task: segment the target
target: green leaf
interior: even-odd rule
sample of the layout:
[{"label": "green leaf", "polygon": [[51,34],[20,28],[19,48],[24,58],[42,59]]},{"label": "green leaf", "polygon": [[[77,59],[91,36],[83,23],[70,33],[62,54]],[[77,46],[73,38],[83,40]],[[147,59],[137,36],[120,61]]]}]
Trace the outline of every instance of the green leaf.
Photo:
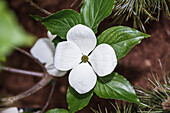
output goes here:
[{"label": "green leaf", "polygon": [[97,28],[99,23],[105,18],[111,14],[114,7],[114,0],[85,0],[84,4],[81,9],[81,16],[82,24],[83,24],[89,27],[96,33],[97,33]]},{"label": "green leaf", "polygon": [[88,105],[88,104],[90,100],[93,95],[93,91],[91,91],[85,94],[80,94],[75,91],[72,87],[69,87],[67,91],[67,97],[68,107],[71,113],[73,113],[77,111],[82,109],[83,108],[87,105]]},{"label": "green leaf", "polygon": [[43,18],[37,15],[29,15],[33,18],[37,21],[43,20],[41,19]]},{"label": "green leaf", "polygon": [[51,41],[54,43],[55,47],[56,47],[58,43],[64,41],[64,40],[59,37],[60,36],[58,36]]},{"label": "green leaf", "polygon": [[10,54],[13,49],[13,46],[31,46],[35,40],[35,37],[29,34],[18,24],[17,19],[15,15],[7,6],[6,2],[4,1],[0,1],[0,60],[5,60],[5,57]]},{"label": "green leaf", "polygon": [[127,27],[121,26],[116,26],[118,27],[113,27],[106,30],[100,35],[98,36],[97,40],[98,44],[106,43],[107,44],[111,45],[115,51],[118,59],[122,58],[123,57],[129,52],[131,48],[137,44],[139,44],[140,43],[142,39],[149,37],[150,35],[142,33],[137,30]]},{"label": "green leaf", "polygon": [[49,31],[54,35],[60,36],[62,39],[66,39],[66,35],[70,28],[71,28],[76,25],[81,23],[81,21],[79,13],[73,10],[69,9],[65,10],[63,10],[56,13],[47,17],[41,19],[42,22]]},{"label": "green leaf", "polygon": [[64,109],[60,109],[56,108],[57,109],[53,109],[46,112],[47,113],[69,113],[68,110]]},{"label": "green leaf", "polygon": [[113,99],[124,100],[126,101],[135,103],[140,104],[140,102],[137,96],[136,95],[135,91],[131,85],[128,80],[127,80],[122,76],[116,73],[113,73],[104,77],[98,77],[97,83],[94,89],[94,91],[99,97],[107,99]]}]

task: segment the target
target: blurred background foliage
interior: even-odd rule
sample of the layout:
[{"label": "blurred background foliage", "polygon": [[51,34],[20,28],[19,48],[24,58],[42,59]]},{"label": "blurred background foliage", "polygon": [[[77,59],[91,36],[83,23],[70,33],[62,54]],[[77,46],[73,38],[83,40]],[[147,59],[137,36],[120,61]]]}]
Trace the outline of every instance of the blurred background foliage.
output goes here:
[{"label": "blurred background foliage", "polygon": [[[112,16],[113,22],[112,22],[113,24],[117,23],[121,25],[124,22],[130,20],[128,19],[132,19],[133,23],[133,27],[137,29],[139,29],[144,32],[146,32],[145,25],[147,23],[148,23],[153,20],[155,21],[159,21],[160,19],[161,11],[165,12],[165,13],[170,20],[170,0],[115,0],[115,5],[113,17]],[[83,4],[85,0],[75,0],[73,4],[72,3],[72,7],[76,6],[77,3],[78,4],[77,7],[79,7]]]},{"label": "blurred background foliage", "polygon": [[5,0],[0,0],[0,64],[3,61],[5,61],[5,57],[10,54],[14,47],[15,46],[19,47],[22,46],[31,46],[35,40],[34,36],[33,36],[25,31],[24,30],[19,24],[16,17],[14,13],[9,9]]}]

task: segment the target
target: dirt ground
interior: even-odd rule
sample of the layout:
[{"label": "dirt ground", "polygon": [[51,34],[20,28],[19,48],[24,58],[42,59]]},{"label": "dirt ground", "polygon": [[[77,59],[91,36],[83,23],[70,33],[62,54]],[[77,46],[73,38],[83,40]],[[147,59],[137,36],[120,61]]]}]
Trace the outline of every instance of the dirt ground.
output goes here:
[{"label": "dirt ground", "polygon": [[[133,85],[137,86],[141,86],[147,89],[147,82],[146,78],[152,78],[151,73],[151,69],[153,73],[157,73],[161,79],[162,71],[159,64],[159,58],[164,66],[165,63],[165,69],[167,72],[170,71],[170,20],[167,19],[165,15],[161,15],[160,23],[152,22],[148,25],[146,25],[147,33],[151,35],[151,37],[143,40],[140,44],[134,47],[127,56],[122,59],[121,60],[115,71],[127,78]],[[17,16],[19,21],[25,30],[38,37],[36,38],[46,37],[46,33],[47,31],[45,27],[41,23],[36,21],[28,15],[30,14],[37,15],[46,16],[40,12],[32,7],[23,0],[7,0],[9,4],[9,7],[13,9]],[[7,96],[11,95],[15,95],[26,90],[30,88],[40,80],[40,78],[27,76],[25,75],[11,73],[2,71],[0,75],[0,96],[4,95]],[[67,108],[66,96],[66,92],[68,85],[67,75],[65,77],[58,79],[54,93],[48,109],[57,108]],[[15,104],[19,107],[23,107],[40,108],[44,106],[46,102],[49,95],[51,85],[48,86],[36,93],[28,97],[23,99]],[[40,67],[34,62],[30,59],[24,55],[20,53],[15,51],[10,57],[9,55],[8,61],[5,65],[12,67],[35,71],[42,71]],[[53,13],[59,10],[71,8],[70,7],[74,0],[33,0],[35,3]],[[90,109],[90,107],[96,109],[98,104],[103,108],[106,107],[110,110],[114,109],[113,108],[108,101],[109,100],[102,99],[94,95],[91,100],[88,106],[83,109],[78,113],[94,113]],[[106,19],[99,25],[99,30],[100,32],[107,28],[108,23],[112,21],[110,19]],[[25,50],[29,51],[29,48],[25,48]],[[109,101],[114,102],[114,99]]]}]

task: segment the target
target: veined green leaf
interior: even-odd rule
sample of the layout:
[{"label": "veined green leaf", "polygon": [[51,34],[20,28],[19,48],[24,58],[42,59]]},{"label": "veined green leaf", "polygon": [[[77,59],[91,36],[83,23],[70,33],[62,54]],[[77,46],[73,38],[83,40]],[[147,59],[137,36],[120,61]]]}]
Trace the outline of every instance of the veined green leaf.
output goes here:
[{"label": "veined green leaf", "polygon": [[135,103],[140,104],[140,102],[137,96],[136,95],[135,91],[131,85],[128,80],[127,80],[122,76],[116,73],[113,73],[104,77],[98,77],[97,83],[94,89],[94,91],[99,97],[107,99],[113,99],[124,100],[126,101]]},{"label": "veined green leaf", "polygon": [[64,41],[64,40],[59,37],[60,36],[58,36],[51,41],[54,43],[55,47],[56,47],[58,43]]},{"label": "veined green leaf", "polygon": [[140,43],[142,39],[149,37],[151,35],[145,34],[139,31],[128,27],[122,26],[116,26],[118,27],[113,27],[106,30],[100,35],[99,35],[97,39],[99,45],[100,44],[105,43],[111,45],[114,49],[116,53],[118,59],[122,58],[123,57],[129,52],[131,48],[137,44],[139,44]]},{"label": "veined green leaf", "polygon": [[81,9],[81,15],[82,23],[87,26],[91,28],[96,34],[97,32],[97,28],[99,23],[105,18],[111,14],[114,7],[114,0],[85,0],[84,4]]},{"label": "veined green leaf", "polygon": [[68,110],[64,109],[63,109],[55,108],[57,109],[53,109],[46,112],[47,113],[69,113]]},{"label": "veined green leaf", "polygon": [[88,105],[88,104],[90,100],[93,95],[93,91],[91,91],[85,94],[80,94],[75,91],[72,87],[69,87],[67,91],[67,99],[69,111],[71,113],[73,113],[77,111],[82,109],[83,108],[87,105]]},{"label": "veined green leaf", "polygon": [[47,17],[43,18],[42,19],[36,16],[34,18],[37,20],[41,20],[42,22],[49,31],[54,35],[60,36],[62,39],[66,39],[66,35],[70,28],[71,28],[76,25],[81,23],[81,21],[79,13],[75,11],[70,9],[65,9],[67,10],[63,10],[56,13]]},{"label": "veined green leaf", "polygon": [[29,15],[37,21],[41,21],[43,17],[41,17],[37,15]]}]

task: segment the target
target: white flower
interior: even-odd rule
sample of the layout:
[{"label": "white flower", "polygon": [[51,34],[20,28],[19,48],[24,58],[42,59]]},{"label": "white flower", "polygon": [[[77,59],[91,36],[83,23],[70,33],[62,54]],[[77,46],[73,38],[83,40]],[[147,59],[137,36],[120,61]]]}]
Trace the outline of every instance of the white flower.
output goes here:
[{"label": "white flower", "polygon": [[47,31],[47,35],[48,37],[51,41],[56,38],[57,35],[52,35],[50,31]]},{"label": "white flower", "polygon": [[41,63],[45,64],[45,68],[46,68],[48,73],[51,75],[58,77],[64,76],[66,73],[67,72],[60,71],[54,67],[54,56],[55,48],[53,42],[52,44],[52,40],[56,37],[56,35],[52,35],[48,30],[48,38],[41,38],[37,40],[37,41],[31,49],[30,51],[33,56],[38,59]]},{"label": "white flower", "polygon": [[8,108],[4,108],[0,109],[0,113],[19,113],[18,108],[16,107],[10,107]]},{"label": "white flower", "polygon": [[69,83],[78,93],[83,94],[88,92],[95,86],[97,79],[97,78],[96,74],[102,77],[109,74],[113,71],[117,64],[117,60],[116,55],[114,50],[110,45],[106,44],[101,44],[99,45],[95,48],[97,41],[96,42],[96,37],[94,33],[90,28],[80,24],[73,27],[68,31],[67,36],[67,41],[62,42],[58,43],[54,59],[54,66],[58,69],[63,71],[67,71],[71,69],[72,69],[69,75]]}]

